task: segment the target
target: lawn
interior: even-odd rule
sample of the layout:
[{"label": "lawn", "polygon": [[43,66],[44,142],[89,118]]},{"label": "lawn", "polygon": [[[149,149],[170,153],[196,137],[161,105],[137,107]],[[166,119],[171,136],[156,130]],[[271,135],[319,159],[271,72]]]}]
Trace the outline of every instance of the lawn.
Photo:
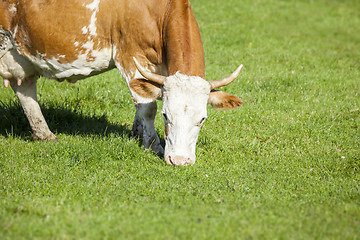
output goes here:
[{"label": "lawn", "polygon": [[[197,160],[194,166],[176,168],[167,165],[163,159],[141,146],[141,142],[131,136],[131,127],[135,111],[130,95],[124,81],[116,70],[72,84],[43,79],[38,80],[38,97],[49,126],[58,136],[60,143],[31,141],[31,129],[11,89],[0,88],[0,239],[360,239],[360,2],[356,0],[339,1],[317,0],[238,0],[218,1],[192,0],[192,6],[200,27],[206,55],[206,76],[208,80],[220,78],[230,73],[242,62],[245,68],[236,81],[222,89],[243,98],[243,107],[230,111],[216,111],[208,106],[208,118],[201,130],[197,146]],[[158,114],[155,124],[160,137],[164,138],[162,116]]]}]

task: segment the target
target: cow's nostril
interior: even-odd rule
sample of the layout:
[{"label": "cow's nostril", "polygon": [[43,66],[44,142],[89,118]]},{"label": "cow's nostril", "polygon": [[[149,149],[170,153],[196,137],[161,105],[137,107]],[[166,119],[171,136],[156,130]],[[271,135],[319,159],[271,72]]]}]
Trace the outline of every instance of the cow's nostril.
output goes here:
[{"label": "cow's nostril", "polygon": [[175,165],[172,160],[171,156],[170,155],[167,159],[169,160],[167,162],[171,165],[175,166]]},{"label": "cow's nostril", "polygon": [[191,159],[190,158],[186,159],[185,161],[183,161],[182,165],[185,166],[187,166],[191,164]]}]

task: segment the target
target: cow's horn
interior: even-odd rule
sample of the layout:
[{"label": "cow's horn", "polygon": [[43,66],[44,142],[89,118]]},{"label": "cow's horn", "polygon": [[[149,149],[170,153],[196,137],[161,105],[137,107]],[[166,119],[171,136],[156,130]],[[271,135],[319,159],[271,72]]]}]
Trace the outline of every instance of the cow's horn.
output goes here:
[{"label": "cow's horn", "polygon": [[163,85],[167,77],[153,73],[147,70],[137,61],[135,57],[133,57],[135,64],[137,68],[142,75],[144,77],[148,80],[152,82],[157,83],[161,85]]},{"label": "cow's horn", "polygon": [[225,86],[229,84],[234,81],[239,74],[243,67],[242,63],[232,74],[225,78],[218,80],[210,81],[211,90]]}]

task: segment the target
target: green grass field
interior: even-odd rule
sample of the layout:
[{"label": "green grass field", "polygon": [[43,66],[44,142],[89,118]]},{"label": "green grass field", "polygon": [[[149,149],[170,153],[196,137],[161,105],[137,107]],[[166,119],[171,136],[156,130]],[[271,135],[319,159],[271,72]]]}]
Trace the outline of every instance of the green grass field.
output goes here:
[{"label": "green grass field", "polygon": [[[116,70],[72,84],[40,79],[38,83],[38,96],[47,122],[59,139],[59,143],[31,142],[31,131],[19,104],[11,89],[0,88],[0,239],[360,239],[360,2],[356,0],[339,1],[317,0],[238,0],[218,1],[192,0],[192,6],[200,26],[206,55],[206,72],[208,81],[219,78],[231,73],[241,62],[245,67],[238,80],[223,89],[244,99],[244,106],[236,110],[218,112],[209,107],[207,120],[201,130],[197,146],[197,162],[193,166],[182,168],[171,167],[155,154],[143,148],[138,140],[131,137],[131,127],[135,111],[130,95],[124,81]],[[160,136],[164,138],[162,117],[158,114],[155,124]]]}]

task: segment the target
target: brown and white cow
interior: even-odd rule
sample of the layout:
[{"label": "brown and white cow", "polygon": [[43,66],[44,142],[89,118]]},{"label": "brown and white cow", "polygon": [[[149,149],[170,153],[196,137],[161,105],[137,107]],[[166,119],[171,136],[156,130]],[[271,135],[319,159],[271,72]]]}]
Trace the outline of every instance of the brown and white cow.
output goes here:
[{"label": "brown and white cow", "polygon": [[33,132],[33,138],[43,140],[57,140],[56,136],[51,132],[43,116],[37,100],[36,82],[39,76],[43,76],[60,81],[66,80],[72,82],[107,71],[116,67],[126,80],[136,107],[136,112],[133,128],[134,134],[142,137],[144,146],[162,154],[164,151],[154,127],[154,118],[157,110],[156,99],[162,99],[166,141],[165,150],[165,161],[173,165],[186,165],[195,163],[195,148],[200,128],[207,116],[206,106],[208,102],[217,109],[233,109],[243,104],[240,98],[215,89],[230,83],[238,76],[242,66],[227,78],[210,82],[204,80],[205,67],[203,47],[198,26],[188,0],[19,0],[0,0],[0,75],[3,79],[5,87],[11,86],[20,101]]}]

